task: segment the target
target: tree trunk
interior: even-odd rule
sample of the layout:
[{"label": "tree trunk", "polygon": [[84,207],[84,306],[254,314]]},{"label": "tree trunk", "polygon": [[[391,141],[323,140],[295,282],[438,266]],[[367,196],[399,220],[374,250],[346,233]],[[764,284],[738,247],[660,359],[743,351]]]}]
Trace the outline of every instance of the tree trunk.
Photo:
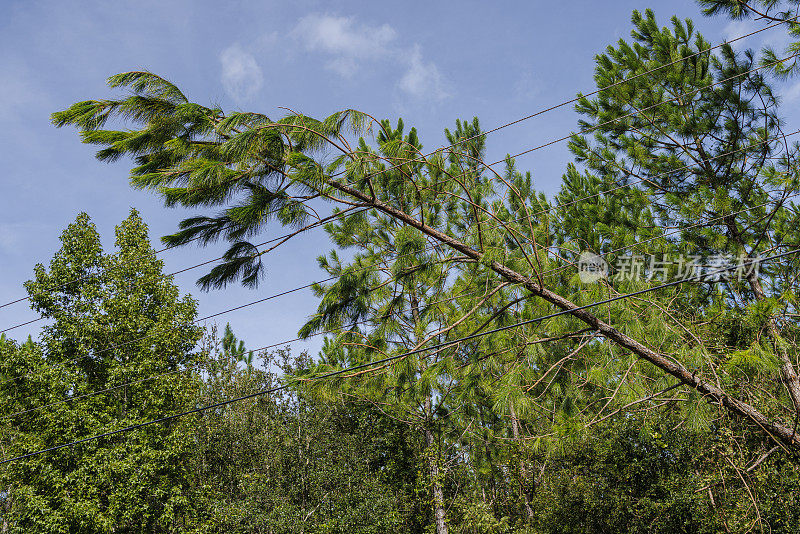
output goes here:
[{"label": "tree trunk", "polygon": [[[800,437],[795,430],[777,421],[771,420],[753,406],[729,395],[717,386],[704,380],[671,357],[655,351],[632,337],[621,332],[588,311],[586,307],[578,306],[563,296],[551,290],[539,281],[516,271],[497,261],[491,261],[488,266],[493,271],[508,282],[522,286],[532,294],[550,303],[583,322],[603,336],[635,354],[686,385],[698,391],[707,401],[720,405],[733,414],[746,418],[756,425],[765,433],[795,450],[800,450]],[[485,255],[457,239],[421,222],[414,217],[341,182],[329,180],[331,186],[370,206],[415,228],[451,248],[460,252],[473,261],[482,261]]]},{"label": "tree trunk", "polygon": [[[519,488],[523,501],[526,514],[529,519],[533,519],[534,513],[530,505],[530,502],[533,491],[535,491],[535,482],[529,478],[527,467],[523,458],[519,457],[519,469],[520,479]],[[518,446],[522,444],[519,435],[519,422],[514,409],[513,405],[509,405],[512,427],[512,431],[514,439]]]},{"label": "tree trunk", "polygon": [[3,508],[4,508],[3,518],[2,523],[2,530],[1,532],[5,533],[9,531],[9,527],[8,518],[10,514],[12,507],[11,487],[6,487],[6,496]]},{"label": "tree trunk", "polygon": [[[435,440],[434,435],[427,424],[424,430],[426,442],[426,454],[433,498],[434,517],[437,534],[447,534],[448,530],[442,484],[440,478],[439,461],[439,454],[438,450],[435,446]],[[430,406],[430,399],[425,402]]]},{"label": "tree trunk", "polygon": [[[780,334],[780,331],[774,317],[770,317],[767,324],[768,330],[773,343],[774,350],[781,362],[781,369],[782,375],[790,396],[797,417],[800,417],[800,380],[786,349],[785,342]],[[750,269],[747,275],[748,282],[755,295],[757,300],[761,301],[766,300],[766,295],[760,281],[754,271]],[[751,258],[746,261],[753,261]]]},{"label": "tree trunk", "polygon": [[[425,453],[431,484],[435,525],[437,534],[447,534],[448,530],[441,477],[439,466],[439,450],[436,446],[436,440],[431,428],[433,420],[433,413],[431,392],[427,392],[424,399],[423,412],[424,429],[426,446]],[[420,320],[418,299],[412,290],[410,303],[414,325],[418,327]]]},{"label": "tree trunk", "polygon": [[[800,380],[789,355],[774,317],[770,317],[767,324],[769,334],[776,354],[781,362],[781,374],[790,396],[796,416],[800,419]],[[763,301],[767,298],[755,269],[751,267],[746,270],[746,278],[757,301]],[[733,240],[745,251],[745,245],[734,219],[730,216],[726,221],[726,225]],[[749,254],[745,257],[745,261],[750,262],[758,261],[758,258],[754,258]]]}]

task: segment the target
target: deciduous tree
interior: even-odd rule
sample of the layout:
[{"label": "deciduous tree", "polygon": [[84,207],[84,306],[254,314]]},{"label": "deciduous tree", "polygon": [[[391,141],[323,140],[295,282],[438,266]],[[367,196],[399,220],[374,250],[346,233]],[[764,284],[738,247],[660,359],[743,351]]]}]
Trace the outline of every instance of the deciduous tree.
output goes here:
[{"label": "deciduous tree", "polygon": [[[33,308],[49,320],[38,343],[5,344],[0,386],[4,407],[3,446],[5,457],[21,455],[163,416],[193,405],[197,373],[183,372],[197,360],[195,346],[202,330],[193,324],[197,303],[189,297],[182,297],[170,278],[162,273],[163,263],[155,259],[143,221],[135,211],[116,228],[116,253],[104,254],[97,231],[86,214],[81,214],[61,235],[61,247],[47,267],[40,264],[34,268],[35,277],[26,284]],[[11,532],[179,532],[191,525],[194,507],[188,461],[192,448],[192,418],[185,418],[137,432],[96,440],[10,463],[2,472],[3,487],[7,488],[5,520]],[[149,380],[153,375],[174,372],[155,380]]]}]

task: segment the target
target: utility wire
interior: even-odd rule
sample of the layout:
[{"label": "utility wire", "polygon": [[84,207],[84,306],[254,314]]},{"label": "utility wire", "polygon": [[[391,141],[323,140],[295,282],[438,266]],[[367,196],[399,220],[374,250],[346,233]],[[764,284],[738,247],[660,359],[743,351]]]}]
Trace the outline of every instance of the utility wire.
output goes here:
[{"label": "utility wire", "polygon": [[[561,102],[510,122],[505,123],[488,131],[480,133],[464,139],[459,139],[456,143],[446,146],[407,162],[367,175],[364,179],[371,178],[399,168],[410,163],[423,162],[429,157],[443,151],[476,138],[494,133],[505,128],[512,126],[576,102],[582,98],[576,97]],[[798,17],[784,21],[778,22],[726,41],[720,44],[680,58],[641,73],[632,76],[582,95],[584,97],[589,97],[598,94],[603,91],[658,71],[662,69],[712,51],[735,42],[752,36],[798,18]],[[128,261],[140,260],[201,239],[201,235],[183,243],[169,246],[151,252]],[[75,282],[82,281],[88,277],[97,276],[92,274],[49,288],[49,290],[55,290]],[[26,296],[1,304],[0,309],[15,304],[29,300],[31,296]],[[519,154],[526,154],[537,148]],[[272,214],[279,210],[274,210],[267,215]],[[353,185],[354,181],[347,185]]]},{"label": "utility wire", "polygon": [[[49,407],[102,394],[128,385],[132,385],[191,370],[192,366],[182,369],[169,371],[134,381],[114,386],[95,392],[89,393],[17,412],[0,417],[0,421]],[[767,202],[687,226],[681,227],[657,236],[596,255],[602,258],[623,250],[636,248],[652,241],[668,237],[695,227],[703,226],[719,220],[768,205]],[[261,351],[325,334],[337,334],[336,330],[325,330],[303,337],[296,337],[254,349],[253,352]],[[84,356],[76,360],[53,365],[44,369],[40,369],[0,382],[0,385],[18,379],[54,368],[63,366],[67,363],[77,363],[88,356]],[[463,292],[455,296],[428,303],[428,305],[440,304],[476,294],[482,293],[482,289],[470,292]],[[568,264],[541,272],[541,277],[549,277],[569,268],[574,264]],[[357,325],[375,322],[375,319],[365,319],[350,324]],[[125,343],[133,343],[154,335],[155,333],[136,340],[130,341]],[[519,287],[522,283],[514,283],[507,287],[511,288]],[[233,310],[228,310],[209,316],[215,317]],[[800,195],[798,193],[786,198],[792,198]],[[245,307],[260,301],[241,306]],[[298,289],[304,289],[309,286],[303,286]],[[25,400],[28,396],[18,400]],[[207,319],[208,317],[198,320],[198,321]],[[273,295],[268,300],[277,296]],[[278,296],[288,293],[284,292]],[[326,280],[330,281],[333,277]]]},{"label": "utility wire", "polygon": [[[121,388],[146,382],[167,376],[178,374],[190,371],[203,371],[203,361],[194,365],[179,369],[173,370],[112,386],[100,390],[53,402],[43,405],[19,411],[0,417],[1,421],[41,410],[46,408],[50,408],[75,401],[82,400],[104,394]],[[247,351],[249,352],[260,352],[296,341],[329,333],[336,333],[333,331],[321,331],[310,335],[305,338],[297,338],[290,340],[275,343]],[[515,345],[510,348],[500,352],[491,353],[490,355],[496,355],[505,353],[512,350],[547,341],[557,341],[573,335],[569,334],[566,336],[551,339],[537,340],[533,342],[528,341]],[[361,324],[373,321],[374,320],[362,320],[354,324]],[[453,298],[448,298],[438,302],[453,300]],[[586,329],[583,331],[577,331],[581,333],[590,329]],[[435,302],[428,304],[431,305],[437,303]],[[24,400],[31,396],[21,399]]]},{"label": "utility wire", "polygon": [[[620,117],[616,117],[598,124],[583,129],[576,133],[572,133],[566,136],[563,136],[532,148],[525,150],[509,157],[514,158],[531,153],[546,147],[571,138],[575,135],[577,135],[591,132],[603,126],[641,113],[660,106],[667,103],[675,101],[685,96],[691,96],[701,91],[731,80],[759,70],[763,68],[767,68],[771,66],[785,61],[793,57],[796,57],[800,52],[798,52],[774,62],[756,67],[748,71],[731,76],[690,92],[678,95],[669,100],[657,103],[639,110],[634,111]],[[0,331],[1,333],[42,320],[44,318],[39,318],[17,325],[13,326],[4,330]],[[368,175],[361,180],[367,179],[372,177],[402,166],[403,164]],[[489,168],[500,163],[504,162],[508,159],[505,158],[489,164],[481,163],[484,167]],[[432,186],[427,186],[426,189],[448,182],[456,177],[451,177],[446,180],[437,182]],[[478,137],[496,131],[501,128],[496,128],[484,134],[477,134],[468,139]],[[605,89],[647,73],[643,73],[633,77],[611,85],[603,89]],[[24,297],[26,298],[19,299],[11,303],[0,305],[1,308],[7,305],[29,299],[31,297]],[[447,147],[438,150],[442,150],[453,147],[455,143]],[[465,142],[467,139],[458,141],[456,144]],[[198,237],[186,242],[185,244],[200,238]],[[62,287],[72,282],[68,282],[57,287]],[[281,238],[285,238],[290,236],[293,234],[287,234]],[[424,161],[427,156],[421,156],[421,160]],[[589,94],[595,94],[602,90],[601,89]],[[415,160],[411,160],[411,162],[420,161],[419,158]],[[571,102],[577,101],[580,98],[575,98]],[[356,182],[351,182],[346,185],[352,185]],[[152,252],[148,255],[156,254],[158,252]],[[462,176],[466,174],[465,172],[458,176]],[[345,171],[341,171],[336,174],[340,174]],[[664,67],[662,66],[661,66],[653,70]],[[206,264],[214,260],[209,260]],[[437,151],[427,155],[429,156]],[[90,277],[95,275],[86,275]],[[86,277],[82,277],[84,280]],[[279,210],[276,210],[271,213]]]},{"label": "utility wire", "polygon": [[[618,186],[576,199],[566,203],[556,205],[508,222],[501,222],[487,229],[491,230],[513,222],[521,222],[527,219],[553,211],[621,189],[629,187],[658,178],[662,176],[690,168],[693,165],[689,164],[682,167],[668,170],[646,178],[642,178]],[[767,138],[747,146],[708,158],[703,161],[708,162],[730,155],[751,149],[777,139],[784,139],[800,133],[800,129],[788,134],[781,134]],[[349,209],[335,215],[329,216],[309,225],[301,231],[306,231],[338,218],[345,216],[351,210]],[[223,255],[168,274],[168,276],[179,274],[224,259]],[[0,330],[0,334],[44,320],[44,316],[17,324]],[[268,240],[253,246],[257,247],[290,238],[299,232],[292,232]],[[516,157],[568,138],[567,136],[560,139],[520,153]],[[66,283],[56,287],[56,289],[77,281],[83,280],[98,275],[92,274]],[[368,206],[355,211],[352,215],[373,209]],[[483,164],[488,168],[504,161],[500,160],[491,164]],[[158,254],[157,250],[144,256]]]},{"label": "utility wire", "polygon": [[[764,203],[743,209],[684,227],[678,228],[672,231],[634,244],[621,247],[598,255],[600,257],[604,257],[615,252],[634,247],[681,232],[694,227],[704,226],[714,221],[762,207],[769,203]],[[194,324],[260,303],[312,287],[317,284],[335,280],[335,276],[294,288],[232,308],[227,309],[195,320],[190,324]],[[87,354],[76,359],[55,364],[0,381],[0,385],[32,375],[61,367],[73,363],[78,363],[91,355]],[[155,335],[171,332],[184,327],[184,325],[179,326],[153,332],[139,338],[121,343],[98,351],[93,354],[100,354],[141,341],[145,340]],[[542,272],[540,276],[548,276],[562,271],[573,266],[569,264]],[[353,272],[365,270],[370,267],[363,267]],[[799,192],[788,197],[792,198],[800,195]],[[294,339],[287,342],[297,341]]]},{"label": "utility wire", "polygon": [[[317,282],[313,282],[310,284],[289,290],[285,292],[252,302],[244,305],[220,312],[216,314],[199,319],[197,321],[205,320],[211,318],[233,311],[258,303],[274,298],[303,289],[313,286],[316,283],[323,283],[331,280],[335,277],[333,277]],[[24,323],[13,326],[2,331],[0,333],[4,333],[5,332],[43,319],[44,318],[38,318],[40,319],[35,319]],[[744,73],[741,73],[738,75],[730,77],[733,78],[740,76],[767,66],[768,65],[764,65],[764,66],[753,69]],[[540,145],[539,147],[520,153],[521,154],[527,153],[542,147],[546,146],[558,141],[554,141],[544,145]],[[573,203],[595,196],[605,192],[601,192],[594,195],[590,195],[590,196],[583,199],[577,199],[571,203]],[[665,171],[665,173],[660,173],[663,175],[671,172],[675,172],[681,169],[674,169],[669,171]],[[717,156],[714,158],[710,158],[709,161],[721,157],[728,154],[723,154]],[[499,161],[486,166],[489,167],[506,160],[499,160]],[[635,184],[626,184],[617,187],[617,188],[624,187],[628,187]],[[721,83],[726,80],[721,81],[717,82],[706,87],[706,88]],[[209,263],[215,260],[210,260],[197,265],[197,266]],[[539,213],[549,212],[552,208],[547,208],[546,210],[543,210]],[[768,140],[765,140],[760,143],[753,144],[749,146],[752,146],[765,143]],[[729,152],[729,154],[743,150],[744,150],[748,147],[734,151]],[[282,236],[269,241],[269,242],[286,237]],[[564,206],[569,204],[561,205],[554,207],[557,209]],[[775,136],[775,138],[781,137],[785,138],[788,135],[783,135],[781,136]],[[191,267],[178,272],[182,272],[190,269],[195,267]],[[649,178],[649,179],[653,179],[661,175],[657,175]],[[562,140],[569,138],[569,136],[559,139]],[[799,132],[797,131],[790,134],[789,135],[793,135]],[[591,129],[599,127],[601,125],[597,125]],[[778,61],[783,61],[789,58],[785,58]],[[323,219],[328,221],[331,217]],[[499,223],[498,227],[499,226],[505,223]],[[690,166],[688,165],[683,168],[687,168]],[[4,383],[8,381],[7,379],[5,382],[0,382],[0,383]],[[643,181],[646,179],[642,179],[639,181]],[[526,217],[530,217],[533,215],[529,215]],[[692,93],[699,91],[699,89]],[[677,97],[675,98],[680,98],[680,95]],[[658,235],[655,239],[660,237]],[[132,342],[138,341],[137,339]],[[657,105],[665,103],[663,102]],[[643,109],[639,111],[644,111]],[[624,118],[623,116],[619,118]],[[606,122],[611,122],[610,120]],[[368,207],[364,209],[369,209]]]},{"label": "utility wire", "polygon": [[[585,305],[563,310],[547,315],[477,333],[447,342],[406,352],[374,361],[326,373],[318,376],[300,379],[305,382],[320,380],[363,369],[409,356],[433,350],[440,350],[456,346],[460,343],[481,337],[583,310],[665,288],[675,286],[698,278],[694,277],[677,280],[631,293],[620,295]],[[80,444],[162,423],[182,417],[220,407],[237,402],[267,394],[274,393],[288,388],[291,384],[285,384],[277,387],[259,391],[250,394],[195,408],[89,437],[6,459],[0,461],[0,465],[40,455]],[[758,264],[788,256],[800,252],[800,248],[783,253],[706,273],[707,276],[723,273],[747,265]]]},{"label": "utility wire", "polygon": [[[728,217],[766,206],[770,202],[765,202],[758,205],[748,207],[728,214],[722,215],[668,232],[631,245],[624,246],[598,255],[604,257],[619,251],[639,246],[649,242],[667,237],[695,227],[705,226],[716,220],[721,220]],[[192,324],[213,318],[260,303],[267,301],[311,287],[317,284],[331,281],[337,278],[333,276],[328,278],[291,289],[232,308],[227,309],[195,320]],[[77,359],[52,365],[46,368],[37,370],[0,381],[0,385],[37,373],[64,366],[69,363],[77,363],[90,356],[87,354]],[[163,331],[157,331],[146,335],[140,338],[129,341],[98,351],[99,354],[146,339],[160,333],[169,332],[181,327],[174,327]],[[571,264],[555,268],[542,272],[540,276],[548,276],[562,271],[572,266]],[[799,195],[800,193],[795,193],[787,197],[784,201]],[[359,272],[371,267],[365,266],[353,272]]]}]

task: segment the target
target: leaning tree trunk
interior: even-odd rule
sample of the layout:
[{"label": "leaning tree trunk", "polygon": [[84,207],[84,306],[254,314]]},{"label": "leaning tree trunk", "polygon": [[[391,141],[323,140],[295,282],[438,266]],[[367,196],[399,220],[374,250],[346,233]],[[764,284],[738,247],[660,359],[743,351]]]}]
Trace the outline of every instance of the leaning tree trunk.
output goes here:
[{"label": "leaning tree trunk", "polygon": [[486,262],[488,267],[505,280],[525,288],[531,295],[539,297],[583,322],[598,333],[697,391],[709,402],[722,406],[731,413],[749,420],[766,434],[796,451],[800,449],[800,434],[794,429],[777,420],[772,420],[748,403],[733,396],[700,376],[669,356],[652,349],[633,337],[620,331],[591,313],[586,307],[578,305],[547,287],[542,281],[520,273],[495,260],[487,261],[484,253],[473,248],[463,242],[428,225],[405,212],[339,181],[330,179],[327,184],[359,201],[417,229],[448,247],[462,253],[469,261]]}]

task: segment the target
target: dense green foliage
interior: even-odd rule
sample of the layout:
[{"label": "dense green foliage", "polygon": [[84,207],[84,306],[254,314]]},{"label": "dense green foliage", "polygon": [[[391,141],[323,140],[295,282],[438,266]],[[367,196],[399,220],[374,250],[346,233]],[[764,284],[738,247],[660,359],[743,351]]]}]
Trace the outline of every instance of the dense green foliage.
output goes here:
[{"label": "dense green foliage", "polygon": [[[212,330],[195,350],[199,330],[191,326],[195,303],[179,296],[150,253],[142,221],[134,214],[118,229],[119,254],[103,255],[95,230],[84,215],[64,232],[63,246],[47,270],[39,265],[29,287],[33,296],[67,282],[59,299],[48,300],[54,321],[41,341],[18,344],[2,337],[3,393],[8,411],[3,420],[3,452],[11,456],[169,413],[191,403],[203,405],[272,388],[288,378],[299,387],[210,410],[195,417],[15,462],[3,471],[4,532],[405,532],[424,533],[436,528],[436,486],[440,491],[450,532],[746,532],[759,522],[778,532],[790,532],[799,519],[800,471],[792,458],[774,450],[760,463],[764,443],[743,426],[690,430],[672,408],[669,396],[653,410],[607,419],[546,447],[528,438],[542,423],[529,416],[509,416],[485,384],[467,397],[459,392],[474,374],[452,374],[451,394],[461,405],[460,413],[438,392],[437,413],[425,412],[426,388],[416,393],[424,367],[411,374],[386,376],[390,384],[402,377],[409,392],[377,395],[373,377],[339,382],[338,387],[308,388],[299,380],[313,369],[358,361],[359,353],[340,338],[328,342],[321,364],[284,350],[242,358],[249,352],[228,325],[219,341]],[[85,335],[77,346],[59,334],[68,327]],[[148,380],[122,388],[107,377],[124,373],[127,381]],[[186,371],[146,380],[164,369]],[[76,398],[105,388],[114,388],[104,395]],[[426,438],[425,428],[433,430],[435,447]],[[124,281],[125,294],[109,289]],[[429,466],[441,466],[434,480]],[[92,318],[105,328],[92,330]],[[94,352],[79,352],[96,342]],[[112,342],[116,351],[102,352]]]},{"label": "dense green foliage", "polygon": [[[190,372],[173,373],[156,381],[141,381],[157,374],[185,369],[196,361],[195,345],[202,331],[194,325],[196,302],[187,297],[181,298],[176,287],[162,272],[162,263],[153,257],[145,225],[135,211],[116,229],[116,254],[104,254],[95,227],[84,213],[61,234],[62,246],[47,267],[37,264],[34,279],[26,284],[34,308],[50,321],[39,342],[19,345],[4,340],[0,389],[4,404],[3,447],[5,456],[15,456],[133,424],[192,405],[197,378]],[[17,532],[153,532],[173,530],[184,523],[195,504],[191,496],[188,460],[190,454],[192,418],[186,418],[167,425],[151,427],[128,437],[98,440],[11,463],[2,472],[10,520]],[[103,396],[82,396],[107,389]]]},{"label": "dense green foliage", "polygon": [[[181,296],[152,253],[144,224],[135,212],[117,229],[116,254],[106,255],[86,214],[67,229],[49,269],[39,264],[27,286],[33,307],[51,321],[40,339],[20,344],[0,337],[3,455],[9,457],[282,385],[287,388],[118,436],[91,441],[11,463],[0,472],[6,532],[412,532],[416,533],[793,532],[800,523],[800,465],[797,294],[800,260],[792,255],[729,279],[712,276],[661,289],[658,284],[687,274],[676,260],[694,255],[702,268],[726,257],[746,261],[800,247],[798,146],[789,143],[766,71],[790,75],[795,66],[725,46],[714,52],[688,19],[660,28],[652,12],[633,12],[633,34],[596,56],[597,93],[577,100],[580,132],[570,139],[575,162],[567,167],[559,194],[549,201],[509,156],[502,170],[483,163],[487,140],[476,118],[444,131],[451,146],[425,156],[418,131],[349,109],[322,120],[295,114],[276,120],[257,113],[229,112],[191,102],[175,85],[147,71],[113,75],[109,85],[130,91],[120,99],[83,101],[53,115],[55,125],[75,124],[103,161],[133,156],[132,185],[160,194],[165,203],[203,210],[164,240],[171,245],[227,240],[226,257],[198,282],[206,290],[238,281],[254,289],[264,275],[261,258],[285,241],[322,226],[336,249],[318,259],[330,280],[313,288],[320,301],[299,336],[326,335],[320,356],[251,352],[227,324],[221,339],[195,326],[195,302]],[[582,250],[602,254],[611,263],[647,254],[638,276],[610,276],[588,284],[573,269]],[[704,0],[709,12],[787,20],[775,1],[735,2]],[[293,232],[268,250],[254,244],[255,237],[275,222]],[[394,360],[321,380],[320,375],[388,357]],[[132,122],[129,130],[104,130],[107,121],[119,118]],[[594,306],[599,301],[653,287],[655,291]]]}]

